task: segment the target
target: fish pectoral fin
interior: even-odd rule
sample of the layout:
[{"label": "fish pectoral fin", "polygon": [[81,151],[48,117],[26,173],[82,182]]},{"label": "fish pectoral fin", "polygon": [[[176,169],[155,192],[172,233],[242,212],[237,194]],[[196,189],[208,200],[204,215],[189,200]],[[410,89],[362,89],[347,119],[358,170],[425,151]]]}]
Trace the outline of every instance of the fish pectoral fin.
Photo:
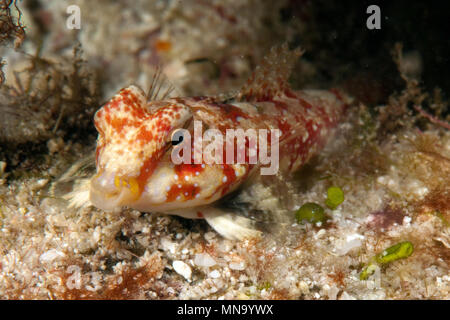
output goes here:
[{"label": "fish pectoral fin", "polygon": [[62,197],[64,199],[68,201],[69,203],[68,207],[71,208],[77,208],[75,209],[87,207],[91,205],[90,198],[90,183],[91,179],[79,179],[74,185],[73,190]]},{"label": "fish pectoral fin", "polygon": [[92,151],[77,161],[52,183],[49,191],[49,195],[54,198],[63,199],[69,202],[68,207],[77,209],[89,206],[91,205],[89,194],[91,178],[94,176],[96,168],[95,165],[95,153]]},{"label": "fish pectoral fin", "polygon": [[211,207],[212,208],[203,209],[202,213],[205,219],[209,224],[215,230],[224,237],[230,240],[243,240],[247,238],[259,238],[263,232],[255,229],[253,220],[243,217],[233,213],[227,212],[217,208]]}]

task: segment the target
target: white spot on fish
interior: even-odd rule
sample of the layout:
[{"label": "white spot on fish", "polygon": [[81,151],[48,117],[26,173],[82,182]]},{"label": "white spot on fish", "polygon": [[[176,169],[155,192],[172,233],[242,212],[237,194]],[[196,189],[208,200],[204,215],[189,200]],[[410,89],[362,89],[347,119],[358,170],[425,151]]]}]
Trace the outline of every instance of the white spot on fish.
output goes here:
[{"label": "white spot on fish", "polygon": [[224,176],[222,180],[224,184],[226,181],[227,183],[227,176]]},{"label": "white spot on fish", "polygon": [[303,143],[308,139],[309,135],[309,134],[307,131],[306,133],[303,137],[302,139]]}]

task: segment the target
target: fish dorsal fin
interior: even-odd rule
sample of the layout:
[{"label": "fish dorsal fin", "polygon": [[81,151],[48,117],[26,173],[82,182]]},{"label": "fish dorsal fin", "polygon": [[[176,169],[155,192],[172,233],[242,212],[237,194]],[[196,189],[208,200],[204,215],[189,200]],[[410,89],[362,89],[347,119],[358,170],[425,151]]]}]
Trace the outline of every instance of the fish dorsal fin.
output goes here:
[{"label": "fish dorsal fin", "polygon": [[236,98],[239,101],[250,101],[254,102],[259,101],[266,101],[271,99],[288,89],[289,89],[288,79],[291,73],[293,67],[298,58],[304,53],[299,47],[291,51],[286,43],[279,46],[272,47],[271,51],[264,58],[261,64],[255,70],[247,82],[240,91]]},{"label": "fish dorsal fin", "polygon": [[175,86],[168,80],[167,76],[163,73],[162,68],[159,64],[153,74],[152,78],[147,94],[147,101],[163,100],[170,97],[175,90]]}]

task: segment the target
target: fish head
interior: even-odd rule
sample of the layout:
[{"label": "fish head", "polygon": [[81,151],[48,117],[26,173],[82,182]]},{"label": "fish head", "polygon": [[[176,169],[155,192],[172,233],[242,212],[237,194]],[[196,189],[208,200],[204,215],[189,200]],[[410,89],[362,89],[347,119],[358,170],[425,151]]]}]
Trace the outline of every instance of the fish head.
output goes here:
[{"label": "fish head", "polygon": [[91,179],[90,198],[92,204],[101,209],[112,211],[131,205],[140,199],[147,183],[157,167],[171,167],[170,163],[161,164],[172,147],[172,138],[176,131],[188,126],[193,116],[190,108],[172,101],[158,101],[148,102],[145,94],[137,86],[131,86],[123,89],[95,113],[94,122],[98,134],[96,153],[96,164],[97,174]]}]

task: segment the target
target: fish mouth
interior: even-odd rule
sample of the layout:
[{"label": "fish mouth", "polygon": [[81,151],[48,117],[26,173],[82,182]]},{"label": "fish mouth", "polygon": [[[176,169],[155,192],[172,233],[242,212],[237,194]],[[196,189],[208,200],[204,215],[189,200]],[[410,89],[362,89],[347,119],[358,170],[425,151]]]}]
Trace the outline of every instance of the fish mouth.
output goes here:
[{"label": "fish mouth", "polygon": [[118,211],[125,206],[127,206],[136,201],[139,196],[139,187],[135,178],[122,178],[112,173],[100,172],[92,178],[90,189],[90,200],[93,205],[98,208],[107,211]]}]

